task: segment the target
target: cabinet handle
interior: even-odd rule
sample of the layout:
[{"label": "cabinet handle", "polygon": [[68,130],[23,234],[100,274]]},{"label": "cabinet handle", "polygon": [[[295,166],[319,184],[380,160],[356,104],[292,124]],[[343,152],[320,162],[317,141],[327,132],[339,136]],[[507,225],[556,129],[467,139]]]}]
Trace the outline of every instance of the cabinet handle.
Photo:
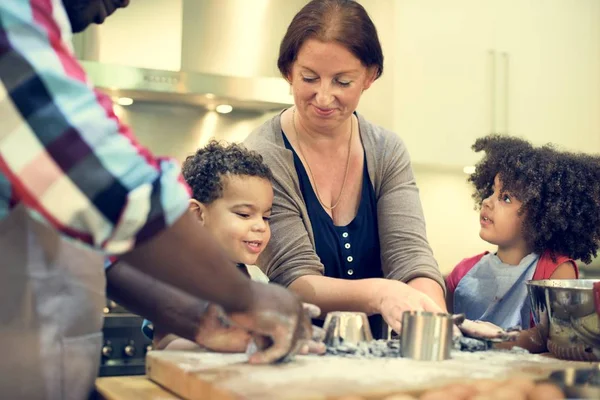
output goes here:
[{"label": "cabinet handle", "polygon": [[496,134],[496,54],[494,50],[489,50],[488,55],[490,66],[490,122],[490,134]]},{"label": "cabinet handle", "polygon": [[502,53],[504,68],[504,127],[504,133],[509,135],[509,81],[510,83],[509,76],[509,64],[510,56],[506,51]]}]

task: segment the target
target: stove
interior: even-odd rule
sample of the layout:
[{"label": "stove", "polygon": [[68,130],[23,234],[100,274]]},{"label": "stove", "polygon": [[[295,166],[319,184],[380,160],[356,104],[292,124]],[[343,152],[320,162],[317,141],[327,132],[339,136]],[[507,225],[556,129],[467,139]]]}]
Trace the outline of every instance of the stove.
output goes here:
[{"label": "stove", "polygon": [[103,330],[104,342],[101,352],[99,375],[100,376],[145,375],[145,355],[152,348],[151,344],[151,340],[144,336],[141,329],[143,318],[130,312],[108,298],[104,310],[104,321]]}]

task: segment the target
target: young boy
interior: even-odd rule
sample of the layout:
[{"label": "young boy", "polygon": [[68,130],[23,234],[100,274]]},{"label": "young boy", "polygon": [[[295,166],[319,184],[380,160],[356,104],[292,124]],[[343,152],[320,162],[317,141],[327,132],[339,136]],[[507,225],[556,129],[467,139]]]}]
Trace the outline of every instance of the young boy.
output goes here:
[{"label": "young boy", "polygon": [[[195,154],[187,157],[182,167],[182,174],[192,191],[192,197],[189,204],[190,210],[196,215],[198,222],[210,231],[225,252],[246,274],[250,276],[247,266],[254,264],[270,239],[269,221],[273,199],[272,174],[260,155],[237,144],[222,145],[213,140],[207,146],[197,150]],[[161,331],[160,327],[153,327],[150,322],[145,321],[142,329],[147,336],[153,338],[154,349],[182,349],[198,347],[195,343]],[[255,269],[252,274],[262,274]]]},{"label": "young boy", "polygon": [[[596,255],[600,237],[600,157],[558,151],[549,146],[536,148],[526,141],[512,137],[493,135],[476,140],[474,151],[484,151],[485,155],[469,179],[475,188],[474,198],[480,206],[480,238],[499,247],[495,253],[483,253],[460,262],[446,279],[449,309],[456,313],[464,313],[469,320],[487,321],[505,329],[519,325],[526,329],[532,327],[531,308],[525,283],[529,280],[552,279],[575,279],[579,276],[576,261],[580,259],[587,263]],[[546,345],[536,341],[535,329],[522,332],[517,344],[532,351],[543,351]]]}]

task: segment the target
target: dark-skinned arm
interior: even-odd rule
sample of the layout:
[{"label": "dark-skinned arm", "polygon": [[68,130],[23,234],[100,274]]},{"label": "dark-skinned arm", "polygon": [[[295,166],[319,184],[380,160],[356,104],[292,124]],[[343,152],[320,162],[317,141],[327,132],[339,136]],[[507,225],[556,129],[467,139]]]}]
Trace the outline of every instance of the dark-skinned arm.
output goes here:
[{"label": "dark-skinned arm", "polygon": [[[154,326],[154,335],[153,342],[155,349],[171,349],[190,350],[195,348],[199,345],[208,349],[221,352],[243,352],[247,347],[251,337],[247,330],[230,324],[222,308],[217,305],[194,297],[178,289],[163,283],[141,272],[124,262],[120,261],[107,270],[107,295],[131,311],[150,319]],[[263,338],[254,337],[262,343],[267,343]]]},{"label": "dark-skinned arm", "polygon": [[174,333],[181,337],[194,341],[198,335],[198,326],[209,304],[208,302],[194,297],[143,273],[123,261],[119,261],[107,270],[107,296],[132,312],[151,320],[156,327],[167,328],[169,332],[156,332],[157,340],[167,333]]},{"label": "dark-skinned arm", "polygon": [[[253,299],[253,286],[247,278],[225,255],[208,231],[202,227],[190,213],[186,211],[174,224],[145,243],[122,256],[121,259],[142,273],[190,294],[194,298],[201,298],[218,304],[228,312],[245,311]],[[146,280],[138,288],[148,297],[149,289],[158,284]],[[118,296],[127,296],[126,301],[131,301],[139,292],[133,294],[112,294]],[[117,276],[121,289],[126,283]],[[141,314],[148,318],[155,318],[149,314]],[[152,306],[147,311],[156,310],[156,306]],[[155,292],[162,291],[151,289]],[[168,304],[161,307],[169,307]]]}]

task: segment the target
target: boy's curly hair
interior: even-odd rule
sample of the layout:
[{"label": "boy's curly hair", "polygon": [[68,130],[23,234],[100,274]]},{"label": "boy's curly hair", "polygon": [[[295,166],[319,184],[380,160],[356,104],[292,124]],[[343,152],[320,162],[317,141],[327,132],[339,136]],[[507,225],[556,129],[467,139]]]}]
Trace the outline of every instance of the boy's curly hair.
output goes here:
[{"label": "boy's curly hair", "polygon": [[540,147],[534,147],[527,141],[513,137],[498,135],[490,135],[476,140],[472,147],[475,152],[485,152],[484,158],[477,164],[475,172],[467,179],[476,187],[473,196],[480,208],[483,200],[491,195],[494,178],[498,173],[504,191],[514,196],[523,203],[519,213],[524,214],[522,230],[526,239],[534,252],[540,254],[544,251],[550,251],[553,257],[557,255],[564,255],[590,263],[592,257],[596,256],[600,238],[600,157],[581,153],[558,151],[551,144]]},{"label": "boy's curly hair", "polygon": [[193,198],[204,204],[208,204],[222,196],[224,187],[222,177],[227,175],[260,177],[272,182],[273,176],[271,170],[264,162],[262,156],[255,151],[251,151],[236,143],[222,144],[213,139],[208,145],[197,150],[194,154],[187,157],[182,166],[183,177],[191,188]]}]

